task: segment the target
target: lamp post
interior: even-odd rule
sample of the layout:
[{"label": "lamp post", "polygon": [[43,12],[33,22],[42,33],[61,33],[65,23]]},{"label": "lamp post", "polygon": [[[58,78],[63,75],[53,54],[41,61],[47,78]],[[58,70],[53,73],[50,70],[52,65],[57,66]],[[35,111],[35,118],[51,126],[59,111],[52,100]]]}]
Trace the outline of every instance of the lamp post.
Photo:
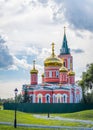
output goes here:
[{"label": "lamp post", "polygon": [[14,128],[18,127],[17,126],[16,115],[16,99],[18,91],[18,89],[16,87],[14,91],[15,95],[15,110],[14,123]]}]

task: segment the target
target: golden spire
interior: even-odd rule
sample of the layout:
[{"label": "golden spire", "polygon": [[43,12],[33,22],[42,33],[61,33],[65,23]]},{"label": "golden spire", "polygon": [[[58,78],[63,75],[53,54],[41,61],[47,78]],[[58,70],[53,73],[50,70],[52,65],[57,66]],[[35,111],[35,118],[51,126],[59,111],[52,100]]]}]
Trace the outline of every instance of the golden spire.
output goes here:
[{"label": "golden spire", "polygon": [[53,58],[55,56],[54,49],[54,45],[56,44],[52,43],[52,54]]},{"label": "golden spire", "polygon": [[33,68],[35,71],[35,60],[33,60]]},{"label": "golden spire", "polygon": [[66,27],[64,25],[64,34],[66,34]]}]

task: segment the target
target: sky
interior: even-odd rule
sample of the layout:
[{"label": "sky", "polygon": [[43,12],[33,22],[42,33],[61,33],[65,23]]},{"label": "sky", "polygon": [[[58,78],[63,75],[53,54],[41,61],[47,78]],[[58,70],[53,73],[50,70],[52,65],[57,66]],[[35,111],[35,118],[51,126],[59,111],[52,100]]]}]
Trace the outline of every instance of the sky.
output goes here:
[{"label": "sky", "polygon": [[43,63],[44,59],[50,56],[51,52],[51,43],[54,42],[55,44],[55,52],[57,56],[60,52],[60,50],[62,45],[64,30],[64,25],[66,28],[66,34],[69,48],[71,49],[71,55],[73,55],[74,69],[74,70],[76,74],[76,80],[79,80],[81,78],[82,74],[86,69],[86,65],[92,63],[93,63],[93,0],[57,0],[0,0],[0,98],[9,98],[14,97],[14,88],[18,88],[19,92],[17,93],[21,93],[22,85],[25,84],[29,84],[30,82],[30,71],[32,68],[33,64],[33,60],[36,60],[36,67],[39,71],[39,84],[41,81],[41,75],[44,71],[44,67]]}]

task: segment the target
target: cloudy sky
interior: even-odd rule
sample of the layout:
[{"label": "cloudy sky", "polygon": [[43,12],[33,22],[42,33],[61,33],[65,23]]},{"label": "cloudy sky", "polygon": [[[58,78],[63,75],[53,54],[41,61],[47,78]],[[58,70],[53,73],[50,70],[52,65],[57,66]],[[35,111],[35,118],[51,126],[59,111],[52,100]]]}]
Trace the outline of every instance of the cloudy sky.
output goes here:
[{"label": "cloudy sky", "polygon": [[14,95],[14,90],[17,86],[20,94],[22,85],[26,83],[29,84],[30,82],[30,76],[29,72],[32,67],[32,63],[35,58],[36,62],[36,67],[38,68],[39,72],[39,82],[42,81],[40,77],[43,71],[43,60],[50,55],[51,51],[51,43],[54,42],[55,44],[55,52],[57,55],[60,53],[60,49],[62,44],[64,28],[65,25],[66,27],[66,33],[69,47],[70,47],[74,60],[74,70],[76,73],[76,80],[80,79],[82,73],[86,68],[86,64],[93,63],[93,0],[37,0],[0,0],[0,97],[3,98],[13,97]]}]

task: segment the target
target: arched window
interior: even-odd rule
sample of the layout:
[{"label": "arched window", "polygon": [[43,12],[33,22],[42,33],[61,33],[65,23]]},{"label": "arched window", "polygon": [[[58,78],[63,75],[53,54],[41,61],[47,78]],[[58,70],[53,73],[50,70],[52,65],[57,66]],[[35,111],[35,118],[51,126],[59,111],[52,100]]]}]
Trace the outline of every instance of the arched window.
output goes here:
[{"label": "arched window", "polygon": [[51,102],[50,101],[50,98],[48,94],[46,98],[47,103]]},{"label": "arched window", "polygon": [[65,93],[63,96],[63,103],[67,103],[67,95]]},{"label": "arched window", "polygon": [[38,94],[37,99],[38,97],[38,103],[42,103],[42,94]]},{"label": "arched window", "polygon": [[61,94],[57,94],[57,103],[61,103]]},{"label": "arched window", "polygon": [[43,103],[41,101],[41,97],[39,97],[39,103]]},{"label": "arched window", "polygon": [[49,71],[49,77],[52,77],[52,71]]},{"label": "arched window", "polygon": [[58,79],[59,75],[59,71],[56,71],[56,76]]},{"label": "arched window", "polygon": [[48,94],[44,97],[46,97],[46,103],[50,103],[50,95]]},{"label": "arched window", "polygon": [[58,103],[60,103],[60,97],[58,97]]},{"label": "arched window", "polygon": [[53,103],[56,103],[57,102],[57,98],[55,94],[53,94]]},{"label": "arched window", "polygon": [[46,71],[44,74],[44,77],[46,77]]}]

